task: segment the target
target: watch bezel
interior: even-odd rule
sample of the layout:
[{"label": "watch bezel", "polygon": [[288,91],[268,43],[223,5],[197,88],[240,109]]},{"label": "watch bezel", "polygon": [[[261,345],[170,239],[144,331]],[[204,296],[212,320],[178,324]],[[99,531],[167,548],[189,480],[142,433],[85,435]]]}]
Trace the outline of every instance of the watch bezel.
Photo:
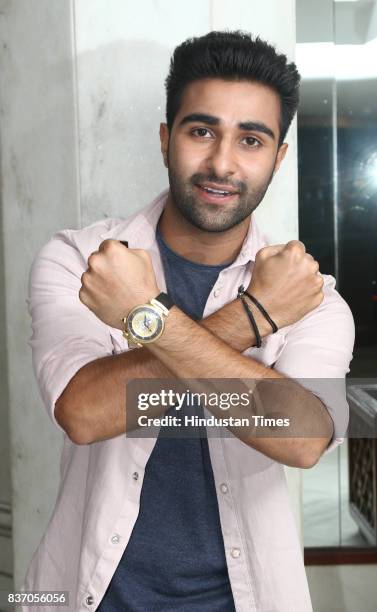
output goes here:
[{"label": "watch bezel", "polygon": [[[137,344],[147,344],[156,341],[163,333],[165,325],[164,317],[157,307],[148,303],[135,306],[128,314],[125,323],[125,336],[129,335],[132,341]],[[154,316],[158,319],[158,328],[149,336],[140,336],[132,326],[132,322],[136,315],[144,311],[152,312]]]}]

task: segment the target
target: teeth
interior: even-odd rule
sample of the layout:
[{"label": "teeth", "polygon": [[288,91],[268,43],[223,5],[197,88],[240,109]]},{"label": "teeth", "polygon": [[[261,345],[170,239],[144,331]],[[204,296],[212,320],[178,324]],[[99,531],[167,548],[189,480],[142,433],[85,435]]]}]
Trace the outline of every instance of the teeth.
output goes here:
[{"label": "teeth", "polygon": [[203,186],[202,188],[206,191],[212,193],[224,195],[230,195],[230,192],[214,189],[206,187]]}]

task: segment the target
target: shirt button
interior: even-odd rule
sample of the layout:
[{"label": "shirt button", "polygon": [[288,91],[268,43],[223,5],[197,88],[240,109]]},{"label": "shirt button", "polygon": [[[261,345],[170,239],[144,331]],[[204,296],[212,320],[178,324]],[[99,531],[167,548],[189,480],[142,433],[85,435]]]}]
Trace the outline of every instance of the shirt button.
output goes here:
[{"label": "shirt button", "polygon": [[118,544],[120,540],[120,536],[118,534],[114,534],[111,539],[111,542],[114,544]]},{"label": "shirt button", "polygon": [[92,596],[90,595],[86,597],[85,601],[88,606],[91,606],[93,604],[94,600]]},{"label": "shirt button", "polygon": [[223,482],[220,486],[221,492],[225,494],[228,492],[228,486],[224,483]]},{"label": "shirt button", "polygon": [[239,558],[241,554],[241,552],[239,548],[232,548],[231,551],[231,556],[234,558]]},{"label": "shirt button", "polygon": [[214,297],[218,297],[220,294],[220,290],[218,289],[217,288],[214,292]]},{"label": "shirt button", "polygon": [[132,477],[134,480],[138,480],[139,476],[138,472],[134,472],[132,475]]}]

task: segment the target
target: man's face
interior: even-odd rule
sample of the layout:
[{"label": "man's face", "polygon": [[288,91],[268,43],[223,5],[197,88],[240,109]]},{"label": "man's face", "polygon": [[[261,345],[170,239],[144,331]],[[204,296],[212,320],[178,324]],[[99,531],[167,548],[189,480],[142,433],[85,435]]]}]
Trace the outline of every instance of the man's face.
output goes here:
[{"label": "man's face", "polygon": [[160,133],[162,149],[168,170],[172,203],[187,221],[199,229],[210,232],[222,232],[242,222],[260,203],[285,154],[287,145],[278,146],[279,136],[280,102],[278,94],[268,87],[258,83],[225,81],[220,79],[209,78],[192,82],[184,90],[179,111],[176,116],[170,134],[165,123],[161,125]]}]

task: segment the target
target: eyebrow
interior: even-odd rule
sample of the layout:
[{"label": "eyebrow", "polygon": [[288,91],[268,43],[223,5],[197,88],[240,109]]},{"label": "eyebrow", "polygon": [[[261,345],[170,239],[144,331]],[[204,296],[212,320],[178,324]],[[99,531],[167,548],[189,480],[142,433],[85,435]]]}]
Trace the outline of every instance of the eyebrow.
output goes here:
[{"label": "eyebrow", "polygon": [[[221,124],[221,121],[218,117],[201,113],[194,113],[187,115],[180,121],[179,125],[183,125],[187,123],[198,122],[205,123],[212,126],[216,126]],[[255,131],[263,133],[267,135],[275,141],[275,135],[273,131],[267,125],[262,122],[256,121],[243,121],[238,124],[238,128],[242,130],[249,131]]]}]

